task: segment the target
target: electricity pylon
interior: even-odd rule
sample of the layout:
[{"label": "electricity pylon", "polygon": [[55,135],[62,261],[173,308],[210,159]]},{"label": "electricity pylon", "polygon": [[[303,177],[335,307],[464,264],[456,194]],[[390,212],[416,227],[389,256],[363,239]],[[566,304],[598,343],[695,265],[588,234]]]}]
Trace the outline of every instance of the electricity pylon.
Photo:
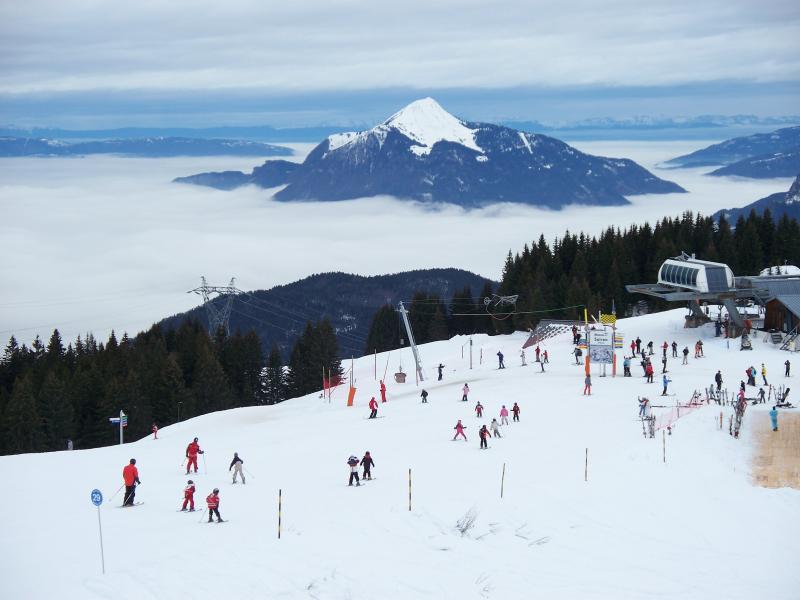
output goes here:
[{"label": "electricity pylon", "polygon": [[[201,276],[201,286],[192,290],[187,291],[187,293],[196,293],[202,297],[207,313],[209,328],[209,335],[213,337],[221,327],[224,329],[226,335],[229,335],[229,321],[233,300],[235,296],[244,293],[235,286],[235,278],[232,278],[227,286],[209,286],[204,276]],[[224,301],[216,305],[211,301],[210,294],[216,294],[220,297],[224,297]]]}]

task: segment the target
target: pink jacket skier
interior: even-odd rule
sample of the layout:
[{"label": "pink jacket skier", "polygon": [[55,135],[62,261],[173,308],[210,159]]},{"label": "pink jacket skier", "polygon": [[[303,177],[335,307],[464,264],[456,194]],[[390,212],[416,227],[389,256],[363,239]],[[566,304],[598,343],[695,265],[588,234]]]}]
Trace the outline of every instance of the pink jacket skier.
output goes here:
[{"label": "pink jacket skier", "polygon": [[463,401],[465,402],[468,401],[468,395],[470,390],[468,385],[466,382],[463,388],[462,402]]},{"label": "pink jacket skier", "polygon": [[503,405],[500,412],[501,420],[501,424],[507,425],[509,424],[508,419],[509,412],[505,406],[506,405]]},{"label": "pink jacket skier", "polygon": [[460,419],[459,419],[455,427],[453,428],[456,430],[456,434],[454,436],[453,441],[455,441],[460,434],[466,442],[467,440],[466,436],[464,432],[465,426],[463,426]]}]

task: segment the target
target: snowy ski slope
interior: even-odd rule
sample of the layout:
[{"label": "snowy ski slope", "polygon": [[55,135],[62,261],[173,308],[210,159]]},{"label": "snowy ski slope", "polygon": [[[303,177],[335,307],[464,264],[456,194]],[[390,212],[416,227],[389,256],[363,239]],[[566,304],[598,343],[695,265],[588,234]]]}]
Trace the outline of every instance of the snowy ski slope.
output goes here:
[{"label": "snowy ski slope", "polygon": [[[681,367],[679,359],[669,359],[674,397],[660,398],[661,384],[646,384],[635,361],[630,379],[593,376],[594,395],[583,397],[583,369],[574,364],[569,333],[547,344],[551,362],[543,375],[538,365],[520,366],[519,349],[526,336],[474,337],[475,368],[470,372],[465,336],[422,346],[430,403],[420,404],[420,386],[394,384],[391,375],[398,367],[399,351],[390,355],[387,380],[389,402],[380,406],[380,419],[367,421],[367,401],[378,392],[372,355],[356,361],[356,407],[345,407],[346,388],[338,388],[330,405],[314,394],[272,407],[245,408],[207,415],[160,430],[159,440],[145,439],[120,447],[0,458],[0,513],[4,518],[0,565],[0,597],[12,599],[176,599],[180,598],[383,599],[651,599],[791,599],[800,595],[800,577],[794,563],[800,549],[800,490],[755,488],[750,482],[751,423],[767,419],[768,406],[747,407],[741,440],[718,430],[720,407],[706,406],[679,420],[672,436],[666,438],[666,464],[662,462],[662,438],[644,439],[637,415],[637,395],[648,395],[656,405],[688,400],[693,390],[709,386],[718,367],[734,392],[747,366],[766,364],[774,383],[784,383],[782,363],[789,355],[758,339],[751,353],[713,337],[713,328],[682,330],[683,310],[619,321],[627,343],[636,335],[659,346],[664,340],[691,347],[702,336],[706,356]],[[205,452],[207,472],[196,475],[198,507],[214,486],[220,487],[222,525],[199,523],[202,513],[178,513],[186,478],[181,463],[187,443],[197,435]],[[121,483],[121,469],[134,456],[143,482],[136,495],[144,505],[120,510],[121,493],[101,507],[107,575],[101,575],[96,509],[90,503],[90,490],[100,488],[108,500]],[[515,401],[522,407],[521,421],[503,428],[503,439],[492,439],[488,450],[478,449],[477,429]],[[358,488],[347,487],[347,456],[368,450],[375,460],[374,480]],[[246,485],[232,485],[227,469],[236,450],[250,474]],[[467,425],[468,443],[450,441],[458,418]],[[478,518],[463,536],[455,524],[472,509]],[[283,493],[282,538],[277,540],[277,489]],[[476,419],[473,408],[478,399],[486,408],[485,419]],[[471,385],[470,402],[459,402],[464,381]],[[496,350],[504,351],[507,369],[497,371]],[[410,350],[403,351],[403,369],[413,374]],[[436,382],[434,365],[446,364],[444,381]],[[412,511],[408,510],[408,469],[412,470]],[[379,378],[387,364],[385,354],[377,356]],[[502,464],[506,465],[504,498],[500,498]],[[588,481],[584,481],[585,448],[589,448]]]}]

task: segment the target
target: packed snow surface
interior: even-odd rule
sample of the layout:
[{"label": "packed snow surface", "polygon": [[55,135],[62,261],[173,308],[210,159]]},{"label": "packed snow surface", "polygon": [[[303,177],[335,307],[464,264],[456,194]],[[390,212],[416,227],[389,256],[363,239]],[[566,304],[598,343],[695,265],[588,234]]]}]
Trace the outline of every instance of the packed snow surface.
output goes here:
[{"label": "packed snow surface", "polygon": [[[574,362],[569,332],[547,342],[550,363],[542,374],[532,348],[526,351],[528,366],[521,366],[520,349],[527,335],[473,336],[472,370],[467,336],[420,346],[426,380],[417,387],[409,349],[355,360],[355,407],[346,407],[346,387],[336,389],[330,403],[315,393],[274,406],[245,408],[210,414],[159,430],[159,437],[93,450],[0,457],[0,510],[4,516],[0,569],[3,599],[144,599],[192,598],[383,599],[713,599],[797,599],[800,575],[792,563],[800,550],[800,491],[753,487],[749,467],[755,422],[768,419],[769,405],[749,406],[740,440],[719,429],[720,411],[726,424],[731,408],[706,405],[677,420],[672,436],[643,438],[636,396],[648,395],[657,414],[712,383],[718,367],[730,392],[736,390],[747,366],[767,365],[769,383],[784,384],[783,361],[793,356],[755,336],[752,353],[713,336],[713,327],[683,330],[683,310],[619,321],[626,345],[637,335],[656,346],[655,365],[660,368],[660,343],[676,341],[681,349],[703,338],[706,358],[669,359],[670,396],[660,397],[661,384],[646,384],[635,361],[632,378],[599,377],[594,366],[592,396],[583,396],[584,370]],[[212,487],[220,487],[222,524],[206,524],[203,512],[178,513],[187,477],[182,463],[187,443],[197,435],[202,449],[195,499],[201,512]],[[517,401],[522,419],[501,428],[503,438],[491,438],[487,451],[478,448],[477,429]],[[121,510],[121,470],[135,456],[142,483],[135,496],[143,505]],[[374,457],[373,480],[360,487],[347,487],[349,455],[361,458],[367,449]],[[97,511],[89,501],[95,486],[107,499],[101,508],[106,574],[101,574]],[[367,406],[386,370],[388,402],[379,406],[379,419],[367,420]],[[235,450],[243,457],[248,483],[232,485],[228,467]],[[457,418],[465,424],[468,441],[452,441]],[[392,378],[401,362],[410,379],[399,385]],[[282,532],[278,540],[278,489],[282,491]],[[497,370],[497,351],[504,352],[507,369]],[[468,402],[460,402],[465,381],[471,388]],[[443,381],[437,381],[435,365],[445,364]],[[484,418],[476,418],[476,401],[485,407]],[[419,402],[423,386],[429,393],[429,404]],[[463,524],[466,515],[475,516],[471,528]],[[409,468],[412,482],[409,512]]]}]

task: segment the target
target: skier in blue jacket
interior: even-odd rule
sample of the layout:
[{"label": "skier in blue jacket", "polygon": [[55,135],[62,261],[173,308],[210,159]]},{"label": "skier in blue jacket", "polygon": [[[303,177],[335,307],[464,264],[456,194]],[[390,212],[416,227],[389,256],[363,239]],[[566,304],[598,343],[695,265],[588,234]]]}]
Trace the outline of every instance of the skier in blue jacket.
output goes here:
[{"label": "skier in blue jacket", "polygon": [[663,387],[662,396],[666,396],[667,394],[668,385],[671,381],[671,380],[667,378],[666,374],[664,375],[663,376]]},{"label": "skier in blue jacket", "polygon": [[775,406],[773,406],[773,408],[769,411],[769,415],[771,420],[773,431],[778,431],[778,415],[777,410]]}]

